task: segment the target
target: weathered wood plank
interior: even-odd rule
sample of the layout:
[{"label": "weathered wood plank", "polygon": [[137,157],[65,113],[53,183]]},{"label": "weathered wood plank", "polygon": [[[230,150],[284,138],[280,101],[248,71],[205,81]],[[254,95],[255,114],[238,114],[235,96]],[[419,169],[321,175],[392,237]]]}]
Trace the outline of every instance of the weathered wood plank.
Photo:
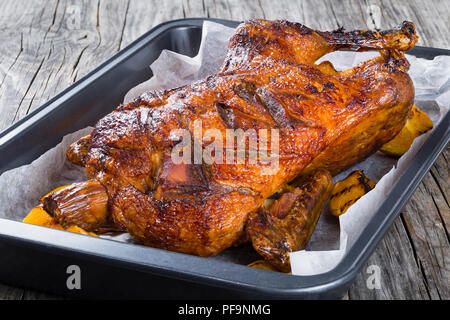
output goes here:
[{"label": "weathered wood plank", "polygon": [[448,146],[437,160],[431,170],[431,174],[436,183],[438,188],[440,192],[436,192],[433,194],[442,195],[442,197],[438,197],[434,198],[436,204],[442,217],[447,234],[448,235],[450,228],[450,213],[448,209],[450,202],[450,187],[449,189],[450,181],[450,150]]},{"label": "weathered wood plank", "polygon": [[405,207],[402,216],[413,244],[416,258],[426,281],[428,290],[432,299],[450,299],[450,246],[448,237],[443,220],[444,214],[448,216],[450,209],[447,203],[443,202],[443,197],[432,175],[427,173],[422,183]]},{"label": "weathered wood plank", "polygon": [[[401,219],[397,219],[393,226],[378,246],[366,265],[358,276],[355,282],[349,290],[349,299],[429,299],[425,282],[414,258],[414,251],[409,241],[404,241],[404,235],[406,231]],[[379,267],[380,271],[380,288],[368,287],[367,283],[370,279],[373,273],[371,266]]]},{"label": "weathered wood plank", "polygon": [[[383,268],[383,275],[388,275],[389,281],[383,282],[381,290],[372,290],[366,287],[365,282],[370,275],[361,273],[350,290],[349,295],[351,299],[417,299],[421,298],[440,299],[449,299],[450,277],[450,250],[448,228],[450,221],[450,207],[444,196],[450,191],[449,176],[449,166],[447,161],[450,151],[448,146],[433,166],[407,204],[392,228],[369,260],[365,268],[371,265],[377,265]],[[393,255],[400,256],[397,263],[391,263],[389,258]],[[410,241],[403,240],[395,244],[392,239],[402,239],[406,235]],[[402,279],[406,273],[406,278]]]},{"label": "weathered wood plank", "polygon": [[[55,95],[155,25],[167,20],[202,16],[238,20],[260,17],[268,19],[285,19],[303,23],[313,28],[325,30],[343,26],[347,29],[366,28],[372,25],[381,28],[389,28],[397,25],[404,20],[414,21],[421,36],[419,44],[438,47],[450,47],[448,16],[450,5],[447,1],[391,0],[296,1],[286,0],[282,1],[196,0],[151,1],[135,0],[124,1],[114,0],[81,1],[69,0],[49,0],[43,1],[10,0],[0,2],[0,38],[4,44],[0,49],[0,130],[4,129]],[[449,202],[449,149],[439,158],[386,237],[382,241],[366,266],[379,265],[382,271],[382,290],[369,290],[366,285],[367,275],[364,269],[349,292],[348,298],[403,299],[449,298],[449,254],[448,233],[450,221]],[[0,285],[0,298],[44,298],[40,294]]]},{"label": "weathered wood plank", "polygon": [[124,47],[155,26],[165,21],[185,18],[184,12],[193,6],[194,10],[200,10],[198,5],[202,3],[197,1],[184,3],[180,0],[168,1],[157,1],[159,0],[145,1],[131,0],[129,3],[129,8],[125,23],[123,26],[123,35],[120,47]]},{"label": "weathered wood plank", "polygon": [[[30,1],[14,1],[14,8],[5,7],[3,12],[11,11],[11,15],[0,22],[3,27],[9,31],[0,35],[3,41],[11,44],[0,48],[0,54],[6,59],[0,64],[1,76],[4,80],[0,90],[0,102],[2,114],[0,121],[0,129],[4,129],[64,89],[80,77],[86,74],[119,50],[127,8],[127,4],[121,1],[105,2],[86,1],[81,4],[75,1],[49,1],[41,9],[30,7]],[[34,11],[35,17],[28,24],[21,20],[21,12],[25,12],[25,16],[32,16]],[[2,2],[5,6],[10,2]]]}]

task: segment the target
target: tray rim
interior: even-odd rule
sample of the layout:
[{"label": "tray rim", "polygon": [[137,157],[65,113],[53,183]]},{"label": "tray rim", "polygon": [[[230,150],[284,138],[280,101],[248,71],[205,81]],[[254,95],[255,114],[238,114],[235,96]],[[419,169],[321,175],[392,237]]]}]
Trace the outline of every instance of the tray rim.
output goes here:
[{"label": "tray rim", "polygon": [[[387,231],[438,156],[450,139],[450,113],[447,113],[422,148],[417,154],[395,184],[390,195],[382,204],[349,251],[335,268],[325,273],[311,276],[294,276],[252,268],[228,262],[209,259],[153,248],[110,240],[85,236],[68,232],[31,225],[16,221],[0,218],[0,240],[11,240],[36,247],[39,250],[51,250],[60,254],[70,254],[72,257],[74,252],[88,259],[102,260],[106,263],[119,263],[130,269],[140,270],[182,280],[198,282],[210,285],[244,291],[249,291],[287,297],[304,293],[319,293],[348,284],[356,275]],[[0,146],[24,128],[31,126],[53,110],[65,96],[72,95],[80,90],[122,61],[135,53],[147,43],[172,28],[193,27],[201,28],[203,21],[212,21],[230,26],[239,23],[231,20],[201,18],[192,18],[168,21],[156,26],[69,87],[16,123],[0,133]],[[441,54],[450,55],[450,50],[417,46],[415,50],[437,51]],[[213,271],[215,266],[219,267],[225,263],[227,270],[225,275]],[[180,258],[183,262],[183,269],[173,267],[173,263],[179,263]],[[162,262],[157,263],[148,258],[148,256],[161,258]],[[396,191],[402,191],[400,197],[396,196]],[[200,264],[204,269],[198,273]],[[117,255],[117,249],[121,250],[120,256]],[[52,242],[56,237],[59,243]],[[437,142],[432,145],[429,140]],[[263,285],[260,280],[267,282]],[[143,255],[136,255],[137,251]],[[78,243],[74,248],[73,243]],[[115,251],[114,256],[110,251]],[[103,247],[105,251],[98,249]]]}]

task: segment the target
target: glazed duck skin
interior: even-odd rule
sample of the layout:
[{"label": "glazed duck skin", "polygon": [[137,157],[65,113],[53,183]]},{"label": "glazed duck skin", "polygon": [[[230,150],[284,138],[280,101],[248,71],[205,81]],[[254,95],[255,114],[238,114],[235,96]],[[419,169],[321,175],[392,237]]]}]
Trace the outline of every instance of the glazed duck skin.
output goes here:
[{"label": "glazed duck skin", "polygon": [[246,226],[246,230],[254,248],[264,259],[281,271],[286,272],[290,272],[290,260],[289,253],[291,252],[305,249],[309,241],[317,223],[325,203],[330,195],[333,188],[333,182],[330,174],[327,170],[319,169],[312,174],[303,176],[297,181],[286,187],[286,191],[279,194],[279,198],[275,200],[269,199],[257,210],[249,214],[248,220]]},{"label": "glazed duck skin", "polygon": [[[338,30],[331,32],[314,31],[302,25],[281,21],[252,20],[240,25],[231,39],[226,59],[218,73],[200,82],[170,90],[148,92],[129,104],[121,106],[98,122],[91,134],[69,148],[68,157],[72,162],[83,165],[89,178],[102,184],[108,196],[107,208],[117,228],[127,231],[143,244],[176,251],[203,256],[215,255],[240,239],[249,215],[260,207],[263,201],[297,176],[323,168],[334,174],[370,155],[399,132],[413,103],[414,87],[407,73],[408,64],[402,52],[413,47],[417,40],[413,23],[405,22],[397,29],[381,32],[361,31],[345,32]],[[174,164],[171,158],[171,151],[178,142],[171,134],[176,129],[186,129],[193,133],[201,122],[201,130],[215,129],[226,135],[225,129],[254,129],[259,135],[260,129],[277,129],[279,136],[279,162],[275,174],[263,174],[264,164],[245,163],[241,164]],[[380,51],[380,57],[367,61],[352,69],[340,72],[336,71],[330,63],[315,64],[316,60],[330,52],[345,48]],[[206,148],[209,141],[201,141],[202,147]]]}]

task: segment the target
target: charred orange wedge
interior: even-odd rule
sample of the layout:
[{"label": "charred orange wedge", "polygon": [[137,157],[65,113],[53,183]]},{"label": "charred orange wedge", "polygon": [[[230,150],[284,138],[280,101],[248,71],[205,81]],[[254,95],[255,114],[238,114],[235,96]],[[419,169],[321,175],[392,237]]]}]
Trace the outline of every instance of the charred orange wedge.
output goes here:
[{"label": "charred orange wedge", "polygon": [[45,211],[42,206],[37,206],[31,210],[27,216],[23,220],[23,222],[31,224],[36,225],[47,227],[55,229],[63,230],[76,233],[93,236],[97,236],[98,235],[92,232],[88,232],[80,227],[73,225],[65,229],[59,224],[55,220],[52,216]]},{"label": "charred orange wedge", "polygon": [[405,125],[402,129],[392,140],[385,144],[380,148],[380,151],[391,156],[397,157],[401,156],[408,151],[412,144],[414,139],[433,128],[433,124],[431,120],[427,114],[414,105],[409,113],[408,118]]},{"label": "charred orange wedge", "polygon": [[257,260],[247,265],[249,267],[271,271],[278,272],[280,271],[276,269],[276,268],[266,261],[264,260]]},{"label": "charred orange wedge", "polygon": [[329,210],[334,216],[339,216],[346,212],[351,205],[352,205],[359,199],[375,187],[376,183],[367,177],[362,170],[352,171],[352,173],[344,179],[336,183],[333,189],[331,197],[329,203]]}]

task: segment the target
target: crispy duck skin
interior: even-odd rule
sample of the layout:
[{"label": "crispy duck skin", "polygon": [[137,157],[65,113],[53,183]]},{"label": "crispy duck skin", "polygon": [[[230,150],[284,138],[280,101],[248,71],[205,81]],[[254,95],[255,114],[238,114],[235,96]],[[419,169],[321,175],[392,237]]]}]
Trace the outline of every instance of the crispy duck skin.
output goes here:
[{"label": "crispy duck skin", "polygon": [[100,183],[94,180],[90,180],[85,182],[71,184],[58,190],[52,192],[42,199],[43,208],[55,218],[65,229],[72,225],[76,225],[88,231],[95,231],[99,228],[104,228],[107,224],[109,219],[108,208],[107,209],[108,196],[103,187]]},{"label": "crispy duck skin", "polygon": [[[216,255],[241,239],[249,214],[259,208],[263,201],[297,176],[323,168],[334,174],[370,155],[399,132],[413,103],[414,87],[407,73],[408,63],[402,52],[413,47],[417,40],[413,23],[405,22],[398,28],[383,32],[360,31],[344,32],[340,30],[329,32],[315,31],[299,24],[282,21],[251,20],[240,25],[231,39],[226,59],[218,73],[200,82],[170,90],[148,92],[129,104],[121,106],[98,122],[91,134],[67,150],[69,159],[75,163],[84,165],[89,178],[98,181],[104,188],[108,196],[108,209],[117,228],[126,230],[140,242],[147,245],[202,256]],[[205,164],[174,164],[169,156],[176,142],[170,135],[173,129],[188,129],[191,133],[199,119],[202,124],[202,130],[217,129],[226,137],[225,129],[279,129],[279,170],[273,175],[262,174],[263,164]],[[326,54],[341,49],[380,50],[380,56],[349,70],[338,72],[327,61],[316,66],[315,61]]]},{"label": "crispy duck skin", "polygon": [[264,259],[283,272],[290,272],[290,261],[289,252],[301,250],[305,249],[319,219],[322,210],[333,189],[333,181],[329,172],[324,169],[319,169],[308,175],[302,176],[299,180],[289,185],[287,190],[280,194],[278,198],[268,205],[264,204],[254,212],[250,213],[247,223],[247,232],[254,248]]}]

